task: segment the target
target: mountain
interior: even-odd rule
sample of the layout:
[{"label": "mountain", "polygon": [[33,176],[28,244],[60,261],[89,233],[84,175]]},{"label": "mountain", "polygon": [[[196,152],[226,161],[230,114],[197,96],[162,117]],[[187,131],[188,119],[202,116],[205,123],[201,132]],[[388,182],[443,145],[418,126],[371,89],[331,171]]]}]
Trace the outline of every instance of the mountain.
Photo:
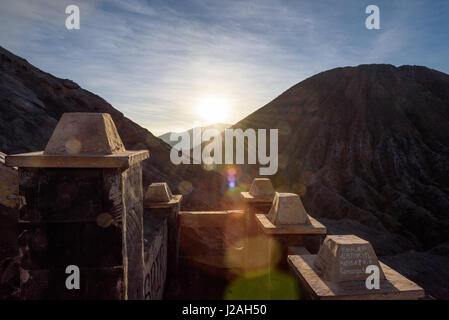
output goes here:
[{"label": "mountain", "polygon": [[[0,151],[10,154],[43,150],[61,115],[66,112],[101,112],[110,114],[127,149],[132,150],[149,149],[151,158],[143,162],[143,182],[145,188],[152,182],[166,181],[174,193],[184,193],[183,208],[195,208],[203,210],[216,208],[220,206],[220,193],[222,180],[219,174],[203,170],[201,166],[173,165],[170,160],[170,151],[171,147],[148,131],[130,120],[99,96],[81,88],[71,80],[57,78],[36,68],[23,59],[14,55],[0,46]],[[204,191],[212,191],[208,197],[203,197]]]},{"label": "mountain", "polygon": [[[431,291],[435,296],[449,298],[449,273],[445,266],[449,263],[449,75],[421,66],[361,65],[357,67],[338,68],[320,73],[293,86],[269,103],[236,124],[232,128],[268,128],[279,129],[279,170],[271,179],[278,190],[292,191],[302,195],[305,206],[310,213],[328,226],[331,233],[355,233],[372,242],[379,256],[388,256],[387,261]],[[257,175],[258,166],[241,166],[242,175],[238,177],[240,184],[248,184],[253,176]]]},{"label": "mountain", "polygon": [[[232,128],[279,129],[279,171],[271,178],[276,190],[300,193],[308,212],[326,225],[330,234],[356,234],[370,241],[382,260],[422,286],[434,297],[449,299],[449,232],[449,75],[428,68],[415,66],[362,65],[357,67],[338,68],[320,73],[297,84],[263,107],[236,124]],[[201,210],[218,209],[221,205],[234,206],[233,197],[258,174],[259,165],[235,165],[238,188],[227,191],[223,198],[223,167],[217,166],[218,172],[203,170],[201,166],[174,166],[170,160],[170,146],[130,120],[100,97],[81,88],[73,81],[57,78],[34,67],[24,60],[0,47],[0,150],[8,154],[43,150],[60,116],[65,112],[106,112],[111,114],[127,150],[150,149],[150,159],[143,163],[144,186],[157,181],[167,181],[174,192],[184,194],[183,208],[192,208]]]},{"label": "mountain", "polygon": [[[183,132],[179,132],[179,134],[183,134],[188,133],[190,137],[194,137],[193,136],[193,130],[199,128],[201,128],[202,132],[207,129],[216,129],[221,133],[226,129],[231,127],[233,125],[229,124],[221,123],[218,123],[207,126],[193,128]],[[178,144],[178,141],[171,141],[170,138],[171,134],[175,133],[173,132],[168,132],[158,136],[158,137],[168,144],[173,147],[174,145]],[[189,149],[193,148],[198,145],[193,145],[193,139],[191,138]]]}]

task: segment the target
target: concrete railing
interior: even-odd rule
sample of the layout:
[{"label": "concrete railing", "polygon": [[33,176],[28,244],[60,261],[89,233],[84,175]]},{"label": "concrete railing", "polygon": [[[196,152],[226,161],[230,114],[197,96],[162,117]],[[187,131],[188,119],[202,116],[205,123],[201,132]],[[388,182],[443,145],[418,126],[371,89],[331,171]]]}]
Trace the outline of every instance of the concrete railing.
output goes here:
[{"label": "concrete railing", "polygon": [[[20,259],[20,299],[163,299],[167,287],[179,286],[192,266],[201,273],[195,280],[208,282],[208,277],[224,279],[223,290],[226,291],[226,282],[244,281],[261,275],[268,292],[264,298],[278,298],[270,291],[279,280],[296,283],[306,293],[303,297],[315,299],[336,299],[356,296],[363,299],[376,298],[420,298],[424,293],[422,289],[390,268],[379,262],[368,242],[353,236],[340,238],[326,237],[326,227],[307,213],[298,194],[276,193],[269,179],[256,178],[249,191],[241,194],[245,209],[207,212],[197,211],[180,211],[182,196],[172,194],[166,183],[153,183],[143,192],[141,162],[149,157],[149,151],[126,151],[109,114],[71,113],[62,116],[44,151],[6,156],[6,165],[18,168],[18,190],[16,199],[24,199],[19,214],[20,235],[17,240]],[[383,291],[371,291],[362,285],[363,270],[369,263],[381,268]],[[345,278],[338,272],[347,270],[340,266],[350,266]],[[0,193],[2,203],[11,200],[4,197],[4,189]],[[349,285],[341,282],[342,277],[347,281],[356,281]],[[224,292],[222,297],[237,297]],[[342,252],[338,257],[328,252]],[[187,286],[197,286],[194,281]],[[205,288],[214,284],[206,283]]]}]

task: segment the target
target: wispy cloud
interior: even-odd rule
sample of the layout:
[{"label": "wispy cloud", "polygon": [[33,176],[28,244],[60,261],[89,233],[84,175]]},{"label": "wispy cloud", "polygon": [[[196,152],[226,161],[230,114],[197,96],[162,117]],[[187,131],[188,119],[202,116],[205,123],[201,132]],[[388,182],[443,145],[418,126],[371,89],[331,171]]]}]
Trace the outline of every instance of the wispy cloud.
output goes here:
[{"label": "wispy cloud", "polygon": [[[0,15],[0,43],[44,70],[59,76],[72,78],[85,88],[99,94],[132,119],[157,134],[170,130],[189,128],[198,118],[193,110],[200,96],[211,93],[228,97],[233,109],[232,116],[228,121],[235,122],[265,104],[292,85],[316,73],[333,67],[383,61],[395,63],[415,61],[419,65],[437,59],[429,60],[411,53],[405,57],[403,50],[421,38],[423,33],[435,27],[430,21],[427,26],[419,19],[420,29],[409,25],[417,18],[433,19],[429,12],[436,10],[447,19],[448,5],[438,1],[426,9],[421,1],[406,1],[392,6],[389,1],[380,1],[383,30],[370,32],[364,28],[364,9],[369,4],[362,1],[314,1],[274,1],[270,0],[252,1],[150,1],[138,0],[122,1],[116,0],[64,1],[2,0]],[[81,30],[72,31],[65,30],[65,6],[77,3],[81,10]],[[434,67],[447,72],[449,67],[446,63]],[[439,37],[445,37],[441,31]]]}]

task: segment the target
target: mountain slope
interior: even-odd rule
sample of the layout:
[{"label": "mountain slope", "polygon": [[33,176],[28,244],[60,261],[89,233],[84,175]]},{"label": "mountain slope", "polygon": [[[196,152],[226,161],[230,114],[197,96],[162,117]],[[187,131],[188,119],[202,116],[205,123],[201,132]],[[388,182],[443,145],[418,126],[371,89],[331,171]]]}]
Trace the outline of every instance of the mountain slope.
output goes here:
[{"label": "mountain slope", "polygon": [[[389,260],[405,267],[402,271],[429,288],[438,296],[449,298],[449,289],[447,284],[429,282],[428,274],[431,268],[440,270],[444,269],[440,264],[447,261],[449,254],[422,254],[427,263],[415,264],[417,269],[411,271],[407,269],[408,261],[404,252],[427,251],[449,241],[449,75],[423,67],[413,66],[395,67],[391,65],[362,65],[357,67],[338,68],[320,73],[294,86],[263,107],[239,122],[232,128],[268,128],[279,129],[279,171],[272,179],[277,189],[300,193],[308,212],[323,221],[331,233],[355,233],[372,242],[379,255],[390,255]],[[242,166],[241,170],[250,176],[257,175],[258,166]],[[245,184],[248,176],[242,175],[239,182]],[[449,271],[444,275],[449,279]]]},{"label": "mountain slope", "polygon": [[404,236],[404,245],[420,249],[426,249],[449,239],[449,170],[449,75],[422,67],[403,66],[399,68],[389,65],[363,65],[358,67],[338,68],[318,74],[294,86],[265,106],[236,124],[234,128],[278,128],[280,133],[279,142],[279,156],[280,168],[274,179],[276,183],[304,194],[305,203],[313,215],[334,219],[348,218],[367,224],[384,228]]},{"label": "mountain slope", "polygon": [[[43,150],[60,116],[66,112],[104,112],[110,114],[127,149],[132,150],[146,149],[150,150],[150,159],[143,162],[143,175],[144,187],[153,182],[166,181],[175,193],[181,192],[185,195],[182,207],[200,209],[215,208],[219,205],[220,197],[221,179],[218,174],[205,171],[199,166],[176,166],[171,163],[169,155],[171,147],[140,126],[130,120],[100,97],[79,87],[76,83],[66,79],[59,79],[32,66],[27,61],[16,56],[0,46],[0,151],[9,154]],[[203,197],[204,191],[212,191],[209,197]]]}]

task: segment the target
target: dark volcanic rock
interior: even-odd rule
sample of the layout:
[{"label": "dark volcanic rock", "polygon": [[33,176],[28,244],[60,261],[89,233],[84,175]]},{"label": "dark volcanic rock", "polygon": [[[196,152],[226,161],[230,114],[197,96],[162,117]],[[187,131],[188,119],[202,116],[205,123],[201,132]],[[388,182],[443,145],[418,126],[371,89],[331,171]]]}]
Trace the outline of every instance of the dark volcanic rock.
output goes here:
[{"label": "dark volcanic rock", "polygon": [[[176,166],[171,163],[169,155],[171,147],[145,129],[130,120],[100,97],[88,91],[81,88],[71,80],[57,78],[34,67],[25,60],[18,57],[0,47],[0,151],[10,154],[43,150],[62,114],[66,112],[101,112],[110,114],[127,149],[132,150],[146,149],[150,150],[150,159],[143,162],[143,174],[144,188],[152,182],[167,182],[172,190],[176,193],[184,193],[183,207],[205,210],[212,208],[220,209],[220,201],[221,179],[218,174],[206,171],[199,166]],[[182,186],[188,186],[179,191],[179,186],[182,181],[187,181]],[[208,196],[203,196],[207,190]]]},{"label": "dark volcanic rock", "polygon": [[428,249],[449,239],[449,170],[449,76],[440,72],[422,67],[405,66],[397,68],[390,65],[362,65],[358,67],[338,68],[318,74],[292,87],[274,100],[238,123],[233,127],[250,128],[276,128],[280,129],[279,146],[280,169],[273,178],[275,185],[304,194],[305,205],[313,215],[333,219],[352,219],[366,225],[396,233],[404,237],[403,248]]}]

